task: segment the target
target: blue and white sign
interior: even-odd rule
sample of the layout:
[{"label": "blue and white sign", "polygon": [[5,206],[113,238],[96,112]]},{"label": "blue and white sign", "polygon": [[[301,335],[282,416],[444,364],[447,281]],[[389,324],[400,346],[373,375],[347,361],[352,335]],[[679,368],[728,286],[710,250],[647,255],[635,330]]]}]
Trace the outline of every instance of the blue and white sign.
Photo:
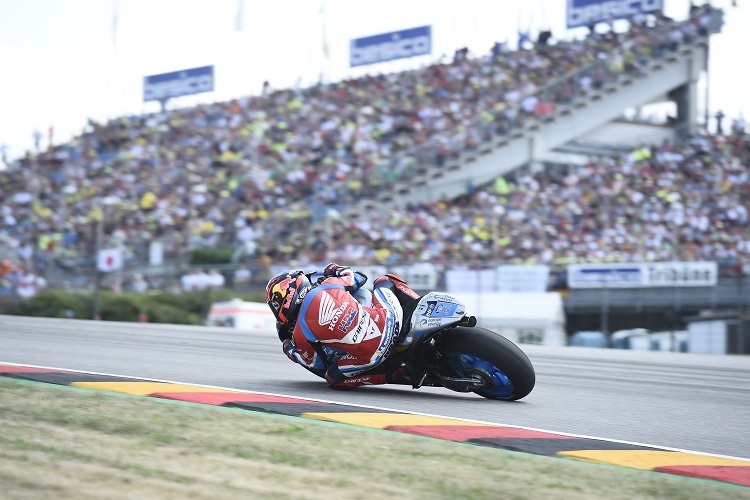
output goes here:
[{"label": "blue and white sign", "polygon": [[148,76],[144,78],[144,102],[153,101],[163,101],[170,98],[214,91],[214,66],[206,66],[173,72]]},{"label": "blue and white sign", "polygon": [[609,264],[605,265],[587,264],[581,264],[568,266],[568,284],[569,288],[600,288],[604,287],[613,288],[642,287],[644,282],[642,270],[639,264]]},{"label": "blue and white sign", "polygon": [[432,49],[431,32],[431,25],[403,30],[350,40],[350,67],[361,66],[411,57],[431,54]]},{"label": "blue and white sign", "polygon": [[591,25],[600,22],[606,22],[618,19],[625,18],[634,14],[654,11],[663,9],[663,0],[568,0],[567,13],[567,27],[572,28]]},{"label": "blue and white sign", "polygon": [[672,262],[600,264],[576,264],[568,267],[568,288],[636,288],[659,287],[698,287],[715,286],[718,281],[718,267],[716,262],[706,261],[702,262]]}]

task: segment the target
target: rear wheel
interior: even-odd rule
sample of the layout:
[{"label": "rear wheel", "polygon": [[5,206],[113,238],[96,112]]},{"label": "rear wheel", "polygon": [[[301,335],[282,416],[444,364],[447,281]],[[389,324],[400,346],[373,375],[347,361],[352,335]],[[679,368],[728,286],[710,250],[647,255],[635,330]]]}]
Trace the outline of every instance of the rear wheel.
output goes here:
[{"label": "rear wheel", "polygon": [[475,377],[487,381],[484,388],[474,392],[486,398],[505,400],[518,400],[529,394],[535,385],[535,370],[525,353],[512,342],[498,334],[482,328],[472,328],[458,327],[440,336],[437,347],[442,357],[443,371],[453,371],[450,375],[465,378]]}]

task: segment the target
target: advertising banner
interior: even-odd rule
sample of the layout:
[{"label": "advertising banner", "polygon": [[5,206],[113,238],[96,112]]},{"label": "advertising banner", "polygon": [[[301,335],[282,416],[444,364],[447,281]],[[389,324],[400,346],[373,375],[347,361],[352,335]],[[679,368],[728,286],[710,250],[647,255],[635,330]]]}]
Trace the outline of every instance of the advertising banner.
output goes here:
[{"label": "advertising banner", "polygon": [[164,247],[162,243],[158,241],[152,241],[149,246],[149,265],[154,266],[159,266],[163,264],[164,260]]},{"label": "advertising banner", "polygon": [[195,94],[205,92],[210,92],[214,90],[214,66],[206,66],[173,72],[147,76],[144,79],[144,93],[143,98],[144,102],[153,101],[163,101],[175,97]]},{"label": "advertising banner", "polygon": [[[356,265],[352,266],[354,270],[364,274],[368,277],[368,279],[364,286],[364,287],[372,291],[374,280],[381,276],[385,275],[388,272],[385,266],[377,265]],[[321,270],[324,266],[320,268]]]},{"label": "advertising banner", "polygon": [[479,270],[470,270],[455,269],[446,271],[446,287],[448,293],[475,292],[494,292],[495,287],[496,273],[495,269]]},{"label": "advertising banner", "polygon": [[634,14],[654,11],[663,9],[663,0],[568,0],[567,11],[567,27],[570,28],[590,26],[599,22],[605,22],[628,17]]},{"label": "advertising banner", "polygon": [[541,293],[546,292],[549,278],[550,270],[548,266],[544,265],[502,265],[497,267],[496,282],[496,292],[521,292],[528,293],[532,292]]},{"label": "advertising banner", "polygon": [[438,284],[439,274],[435,266],[430,263],[419,263],[407,266],[398,266],[388,270],[400,276],[401,276],[411,288],[419,290],[427,290],[432,291],[436,289]]},{"label": "advertising banner", "polygon": [[704,261],[700,262],[672,262],[601,264],[576,264],[568,267],[568,288],[637,288],[660,287],[700,287],[715,286],[718,281],[718,267],[716,262]]},{"label": "advertising banner", "polygon": [[431,25],[354,39],[350,41],[350,67],[354,67],[390,61],[399,59],[432,54]]}]

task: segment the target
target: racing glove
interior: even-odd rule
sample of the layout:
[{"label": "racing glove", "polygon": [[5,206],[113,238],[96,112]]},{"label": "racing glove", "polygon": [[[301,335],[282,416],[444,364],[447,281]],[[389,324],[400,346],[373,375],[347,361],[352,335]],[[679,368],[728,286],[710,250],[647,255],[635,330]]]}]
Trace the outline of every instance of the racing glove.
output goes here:
[{"label": "racing glove", "polygon": [[329,263],[323,271],[324,276],[329,277],[341,277],[346,275],[350,275],[353,277],[353,281],[352,285],[348,286],[346,290],[353,294],[367,282],[368,278],[363,272],[355,271],[349,267],[340,265],[333,263]]},{"label": "racing glove", "polygon": [[291,338],[293,334],[294,327],[277,321],[276,324],[277,333],[280,341],[282,342]]},{"label": "racing glove", "polygon": [[341,277],[345,271],[350,271],[351,268],[333,263],[329,263],[324,269],[323,274],[327,277]]},{"label": "racing glove", "polygon": [[322,356],[323,363],[322,366],[314,367],[308,366],[303,360],[302,356],[296,347],[292,339],[286,339],[283,343],[283,350],[287,357],[292,361],[299,364],[312,373],[324,379],[327,365],[325,361],[326,359],[325,353],[317,348],[318,356]]},{"label": "racing glove", "polygon": [[288,358],[296,363],[305,364],[301,362],[299,352],[294,344],[293,340],[290,338],[283,341],[283,350]]}]

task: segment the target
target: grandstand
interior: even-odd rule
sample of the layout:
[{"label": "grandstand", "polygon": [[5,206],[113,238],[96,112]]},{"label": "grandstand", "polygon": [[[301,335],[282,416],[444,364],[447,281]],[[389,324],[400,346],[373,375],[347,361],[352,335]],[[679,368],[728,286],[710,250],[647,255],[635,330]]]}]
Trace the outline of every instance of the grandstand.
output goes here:
[{"label": "grandstand", "polygon": [[[683,327],[682,317],[708,309],[748,309],[748,294],[743,291],[750,257],[750,222],[747,211],[749,137],[743,126],[725,134],[710,135],[699,127],[697,80],[706,67],[710,35],[721,30],[720,12],[705,5],[680,22],[657,14],[632,18],[627,31],[594,32],[580,40],[535,43],[514,51],[498,49],[476,58],[458,50],[453,61],[404,72],[369,76],[300,89],[284,89],[257,96],[94,123],[73,140],[15,161],[0,178],[0,203],[4,217],[0,232],[0,256],[45,278],[48,285],[89,290],[95,283],[94,264],[99,248],[125,247],[125,271],[108,285],[127,288],[136,272],[145,276],[150,287],[179,288],[179,277],[190,269],[191,256],[223,254],[224,264],[205,259],[199,266],[223,269],[231,285],[236,268],[247,270],[247,287],[261,287],[272,268],[313,266],[329,260],[386,269],[431,264],[437,277],[424,286],[444,286],[447,269],[481,270],[504,265],[542,265],[551,267],[548,289],[564,291],[569,333],[580,330]],[[567,266],[578,263],[703,262],[718,262],[718,286],[682,290],[679,294],[634,294],[632,289],[608,290],[606,306],[597,290],[567,288]],[[625,118],[624,110],[667,101],[675,103],[676,114],[670,122],[658,125]],[[152,256],[157,242],[159,265]]]},{"label": "grandstand", "polygon": [[[432,148],[427,154],[422,148],[414,155],[420,168],[417,190],[407,184],[395,185],[395,202],[401,206],[410,201],[421,201],[443,196],[452,198],[465,193],[468,184],[481,185],[524,166],[540,164],[555,151],[580,151],[583,146],[586,154],[599,154],[603,149],[635,144],[647,137],[650,142],[685,138],[697,129],[697,83],[701,72],[707,70],[708,37],[719,28],[718,21],[708,16],[681,23],[658,18],[652,25],[633,23],[627,33],[592,34],[584,42],[561,43],[551,47],[540,44],[534,52],[497,56],[505,62],[515,58],[516,79],[522,86],[521,91],[496,95],[487,99],[478,99],[474,119],[464,123],[464,130],[451,130],[450,139],[463,142],[459,152],[454,148],[439,156]],[[655,127],[637,120],[624,119],[623,110],[673,100],[678,111],[670,123]],[[490,57],[473,61],[475,73],[479,74],[492,61]],[[565,68],[564,74],[547,74],[539,68]],[[545,75],[537,81],[523,82],[529,72]],[[500,110],[501,119],[487,117],[487,109]],[[429,142],[450,142],[444,136],[433,134]],[[570,56],[582,51],[588,55],[582,60]],[[383,201],[393,200],[388,193],[379,195]],[[570,65],[558,65],[561,60],[574,60]]]}]

